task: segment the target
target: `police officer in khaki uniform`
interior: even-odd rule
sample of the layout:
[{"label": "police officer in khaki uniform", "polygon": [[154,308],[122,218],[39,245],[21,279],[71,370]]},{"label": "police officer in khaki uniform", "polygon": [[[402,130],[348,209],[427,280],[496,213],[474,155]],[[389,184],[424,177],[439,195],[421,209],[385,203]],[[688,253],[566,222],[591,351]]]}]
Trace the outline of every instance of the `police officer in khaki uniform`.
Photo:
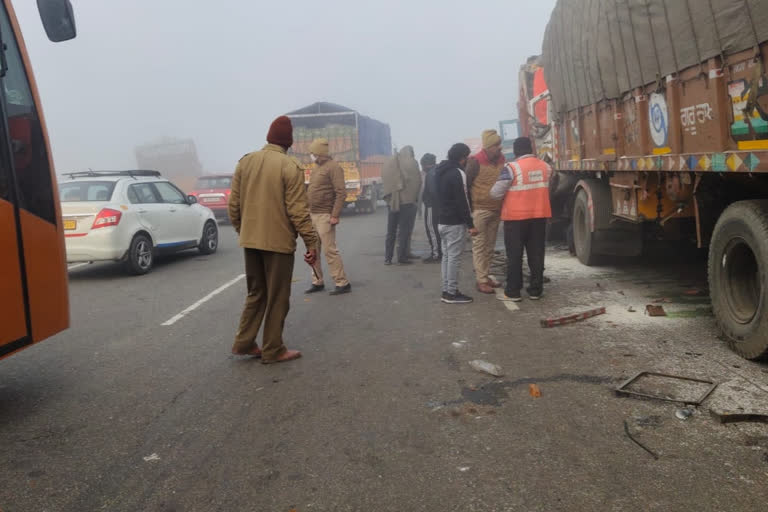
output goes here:
[{"label": "police officer in khaki uniform", "polygon": [[[335,286],[329,295],[339,295],[351,292],[351,287],[344,270],[343,262],[336,243],[336,227],[340,221],[340,215],[345,203],[346,195],[346,188],[343,168],[330,156],[328,139],[320,138],[314,140],[310,146],[310,153],[317,167],[311,172],[308,193],[312,222],[320,238],[319,253],[321,248],[328,264]],[[325,287],[321,260],[319,256],[313,268],[312,286],[305,292],[309,294],[323,291]]]}]

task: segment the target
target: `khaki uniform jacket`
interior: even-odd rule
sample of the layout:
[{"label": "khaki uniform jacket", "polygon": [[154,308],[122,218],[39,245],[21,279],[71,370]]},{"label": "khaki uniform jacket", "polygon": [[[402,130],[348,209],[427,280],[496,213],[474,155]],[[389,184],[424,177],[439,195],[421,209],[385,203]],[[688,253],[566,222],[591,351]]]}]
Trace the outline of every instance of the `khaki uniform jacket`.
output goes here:
[{"label": "khaki uniform jacket", "polygon": [[475,157],[469,159],[466,170],[468,184],[473,210],[485,210],[489,211],[500,212],[502,207],[502,200],[493,199],[490,195],[491,188],[494,186],[505,163],[504,158],[499,158],[496,164],[491,163],[486,161],[482,163]]},{"label": "khaki uniform jacket", "polygon": [[303,171],[294,159],[286,155],[286,151],[280,146],[268,144],[261,150],[245,155],[238,164],[233,178],[228,207],[229,216],[233,226],[240,236],[240,247],[287,254],[295,253],[297,233],[301,236],[309,250],[317,247],[318,237],[313,227],[307,203]]},{"label": "khaki uniform jacket", "polygon": [[347,193],[344,175],[344,171],[340,165],[332,159],[331,158],[319,165],[311,172],[308,190],[308,196],[310,207],[310,212],[314,214],[331,214],[332,217],[338,218],[344,206]]}]

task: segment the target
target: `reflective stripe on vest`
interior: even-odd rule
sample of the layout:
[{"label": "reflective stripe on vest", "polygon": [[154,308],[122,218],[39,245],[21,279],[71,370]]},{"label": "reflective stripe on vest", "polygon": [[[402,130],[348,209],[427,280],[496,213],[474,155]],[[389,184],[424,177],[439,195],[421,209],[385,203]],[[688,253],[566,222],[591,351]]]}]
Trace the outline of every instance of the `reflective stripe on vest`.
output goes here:
[{"label": "reflective stripe on vest", "polygon": [[513,180],[511,185],[503,200],[501,218],[508,221],[551,217],[551,208],[549,196],[549,183],[551,175],[551,168],[544,162],[534,157],[522,157],[517,161],[507,165]]}]

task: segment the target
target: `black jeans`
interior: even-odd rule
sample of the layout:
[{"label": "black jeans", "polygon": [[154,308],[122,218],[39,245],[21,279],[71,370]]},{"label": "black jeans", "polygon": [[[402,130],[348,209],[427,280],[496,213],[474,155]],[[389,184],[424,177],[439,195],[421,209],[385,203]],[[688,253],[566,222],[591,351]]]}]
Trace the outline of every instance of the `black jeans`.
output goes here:
[{"label": "black jeans", "polygon": [[514,297],[519,296],[523,283],[522,262],[524,248],[525,249],[531,275],[529,288],[527,290],[530,295],[540,295],[543,291],[543,277],[545,257],[545,247],[547,219],[529,219],[525,220],[504,222],[504,236],[507,259],[507,280],[505,292],[507,296]]},{"label": "black jeans", "polygon": [[424,218],[425,228],[430,246],[430,256],[434,258],[442,258],[442,252],[441,241],[438,227],[437,216],[434,208],[425,206],[424,209]]},{"label": "black jeans", "polygon": [[408,260],[409,243],[415,222],[417,211],[417,204],[400,205],[400,210],[396,212],[390,210],[388,216],[387,234],[385,244],[385,260],[391,262],[394,255],[395,243],[397,240],[398,250],[398,261],[403,262]]}]

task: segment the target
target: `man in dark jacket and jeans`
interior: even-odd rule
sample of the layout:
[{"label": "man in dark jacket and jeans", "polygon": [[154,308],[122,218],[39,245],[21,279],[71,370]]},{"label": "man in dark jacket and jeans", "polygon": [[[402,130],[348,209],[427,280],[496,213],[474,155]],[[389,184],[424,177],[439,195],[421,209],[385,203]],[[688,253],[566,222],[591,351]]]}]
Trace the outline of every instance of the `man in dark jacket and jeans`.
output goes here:
[{"label": "man in dark jacket and jeans", "polygon": [[474,237],[477,233],[473,223],[468,193],[466,175],[464,169],[471,151],[467,144],[457,143],[448,151],[448,160],[441,162],[435,170],[436,203],[439,211],[438,216],[439,232],[441,237],[443,258],[442,263],[442,302],[449,304],[467,304],[473,302],[472,298],[461,293],[458,288],[458,284],[462,253],[465,246],[467,231]]}]

